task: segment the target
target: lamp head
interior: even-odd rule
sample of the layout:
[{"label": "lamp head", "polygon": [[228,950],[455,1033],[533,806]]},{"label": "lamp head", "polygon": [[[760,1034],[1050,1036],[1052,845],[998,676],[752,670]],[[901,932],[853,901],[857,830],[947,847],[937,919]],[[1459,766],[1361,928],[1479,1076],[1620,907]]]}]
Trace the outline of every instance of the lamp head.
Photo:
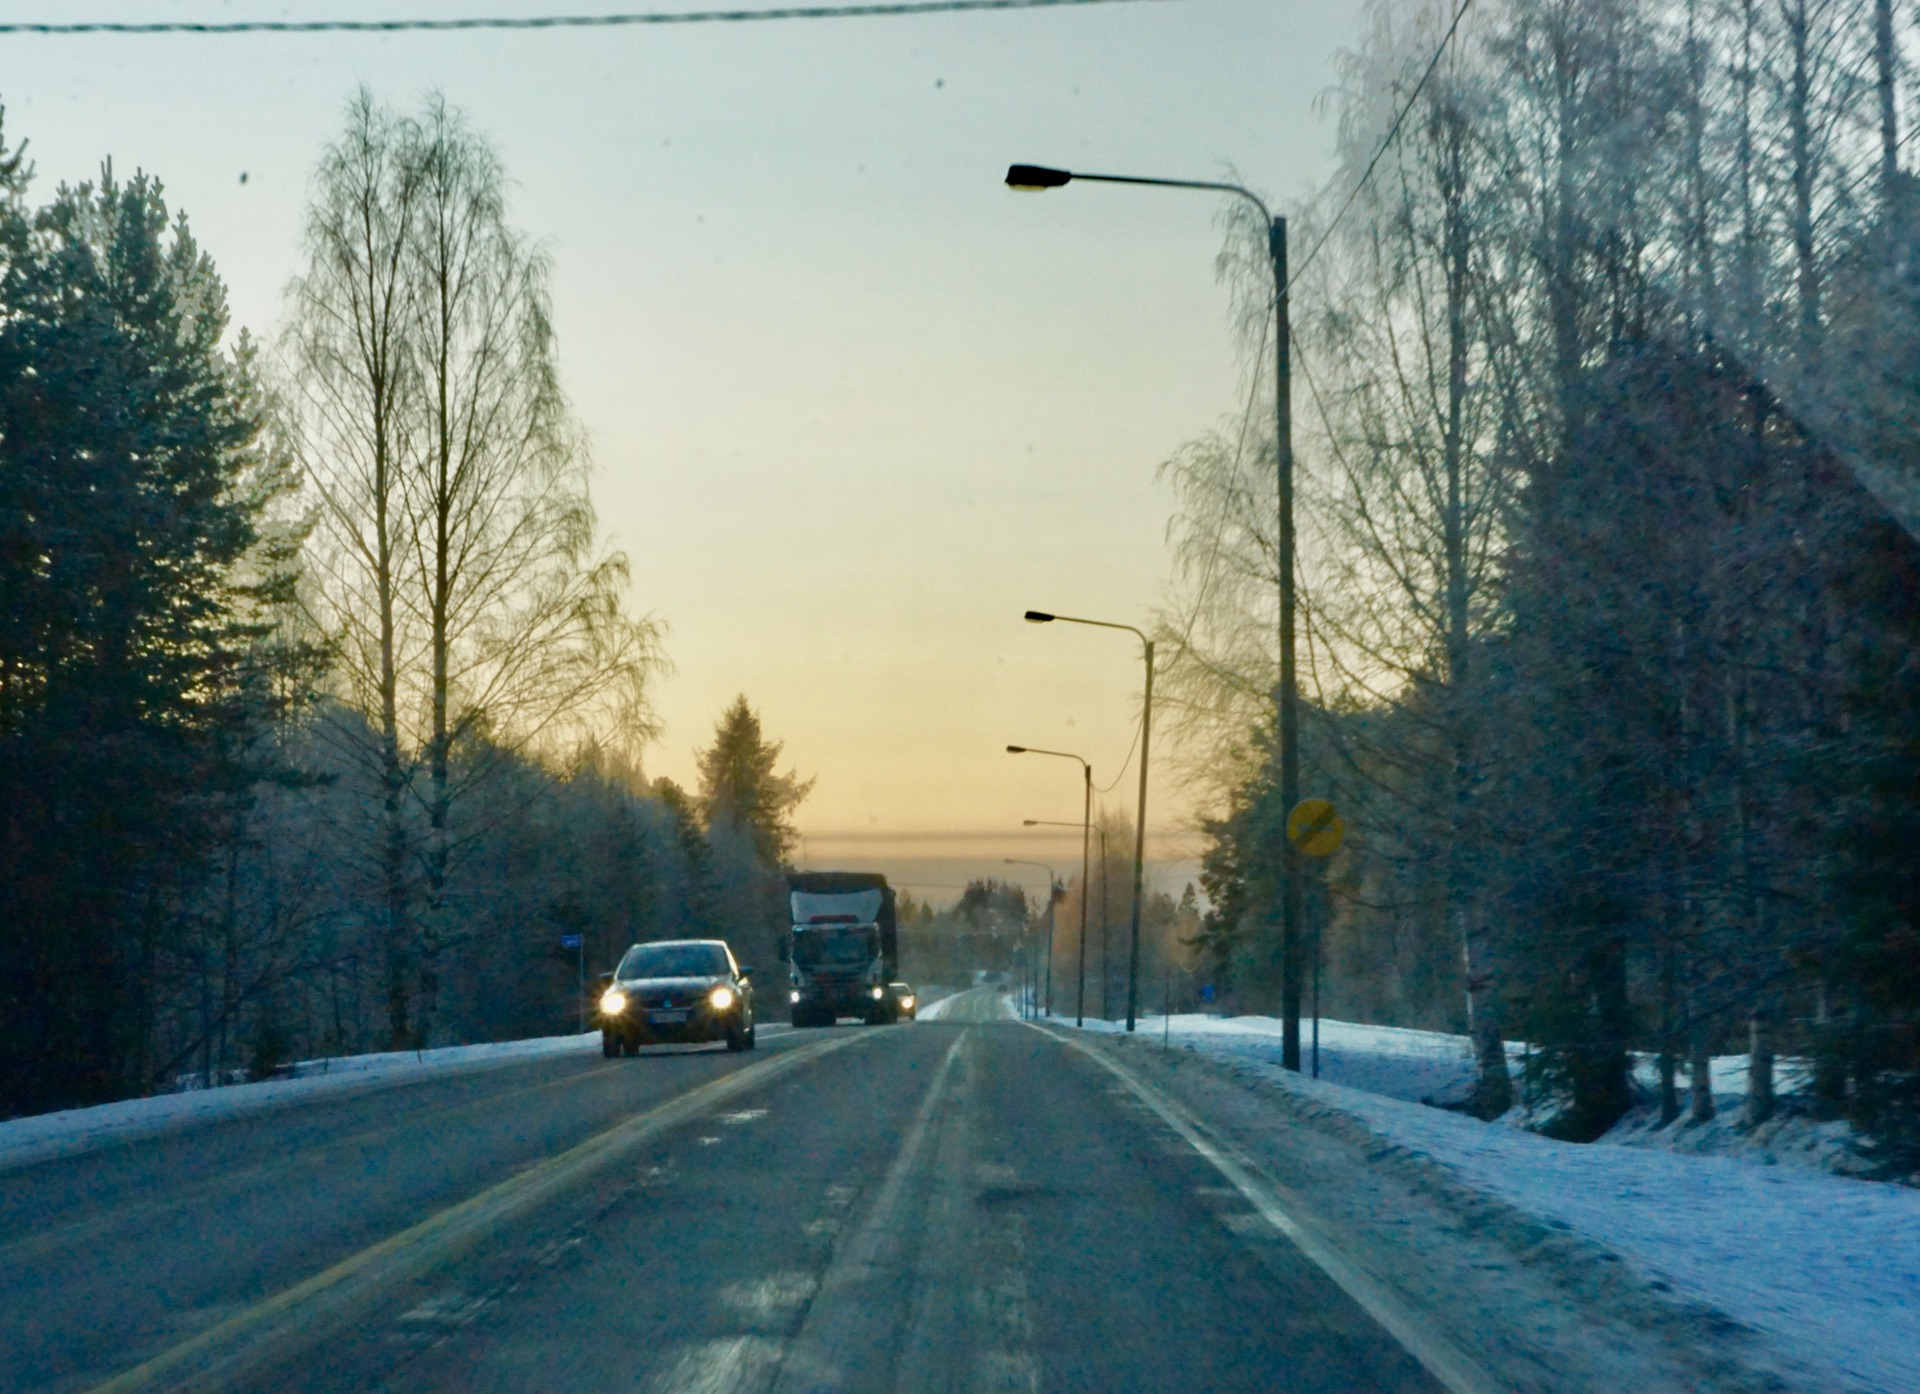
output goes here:
[{"label": "lamp head", "polygon": [[1022,746],[1014,745],[1007,745],[1006,752],[1012,754],[1019,754],[1027,752],[1027,748]]},{"label": "lamp head", "polygon": [[1051,613],[1029,610],[1025,612],[1024,618],[1027,622],[1038,624],[1052,622],[1057,618]]},{"label": "lamp head", "polygon": [[1039,191],[1064,185],[1072,179],[1071,172],[1045,167],[1020,164],[1013,164],[1008,169],[1005,180],[1008,187],[1023,191]]}]

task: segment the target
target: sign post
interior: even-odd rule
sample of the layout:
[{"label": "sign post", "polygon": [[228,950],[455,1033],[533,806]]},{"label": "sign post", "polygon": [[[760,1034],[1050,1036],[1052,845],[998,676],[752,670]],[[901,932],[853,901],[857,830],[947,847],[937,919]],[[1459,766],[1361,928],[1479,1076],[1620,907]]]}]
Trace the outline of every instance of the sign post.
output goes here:
[{"label": "sign post", "polygon": [[[1344,837],[1345,825],[1329,799],[1311,798],[1300,801],[1290,812],[1287,821],[1288,841],[1304,856],[1322,858],[1329,856],[1339,847]],[[1311,993],[1312,999],[1312,1078],[1319,1078],[1321,941],[1321,916],[1315,916]]]},{"label": "sign post", "polygon": [[583,934],[562,934],[560,942],[562,948],[576,950],[578,957],[578,994],[579,1028],[583,1034],[586,1030],[586,1004],[584,970],[584,938]]}]

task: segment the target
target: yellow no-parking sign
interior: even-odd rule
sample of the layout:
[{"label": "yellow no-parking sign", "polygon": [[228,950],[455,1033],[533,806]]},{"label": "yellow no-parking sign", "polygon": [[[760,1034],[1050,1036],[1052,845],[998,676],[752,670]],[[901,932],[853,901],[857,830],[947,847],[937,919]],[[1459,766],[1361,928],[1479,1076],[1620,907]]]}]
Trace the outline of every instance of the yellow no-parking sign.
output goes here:
[{"label": "yellow no-parking sign", "polygon": [[1299,802],[1288,815],[1287,832],[1289,840],[1301,854],[1317,857],[1326,857],[1340,846],[1346,826],[1338,816],[1330,799],[1310,798]]}]

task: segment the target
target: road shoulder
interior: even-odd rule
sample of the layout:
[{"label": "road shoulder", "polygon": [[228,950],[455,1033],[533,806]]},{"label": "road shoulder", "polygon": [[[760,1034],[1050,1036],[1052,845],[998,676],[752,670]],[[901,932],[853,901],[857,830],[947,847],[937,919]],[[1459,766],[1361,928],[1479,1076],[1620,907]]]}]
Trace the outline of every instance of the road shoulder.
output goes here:
[{"label": "road shoulder", "polygon": [[1336,1242],[1343,1256],[1453,1340],[1506,1388],[1522,1391],[1744,1391],[1811,1390],[1820,1387],[1812,1373],[1792,1367],[1754,1333],[1711,1310],[1661,1293],[1603,1247],[1551,1227],[1496,1198],[1469,1189],[1420,1157],[1385,1141],[1347,1114],[1207,1055],[1146,1040],[1063,1033],[1121,1065],[1144,1083],[1173,1099],[1306,1211],[1302,1218]]}]

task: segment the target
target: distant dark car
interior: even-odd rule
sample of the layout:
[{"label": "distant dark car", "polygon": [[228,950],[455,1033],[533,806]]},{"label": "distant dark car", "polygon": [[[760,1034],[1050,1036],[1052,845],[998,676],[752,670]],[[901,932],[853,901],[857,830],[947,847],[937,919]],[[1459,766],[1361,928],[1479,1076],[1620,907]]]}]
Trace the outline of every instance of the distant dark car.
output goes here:
[{"label": "distant dark car", "polygon": [[917,1016],[917,995],[911,985],[902,981],[888,983],[888,992],[893,1014],[895,1020],[914,1020]]},{"label": "distant dark car", "polygon": [[750,969],[739,966],[724,940],[681,940],[632,945],[612,975],[599,1001],[598,1014],[605,1056],[634,1055],[641,1046],[650,1044],[724,1041],[730,1051],[751,1050],[755,1045],[755,1027]]}]

